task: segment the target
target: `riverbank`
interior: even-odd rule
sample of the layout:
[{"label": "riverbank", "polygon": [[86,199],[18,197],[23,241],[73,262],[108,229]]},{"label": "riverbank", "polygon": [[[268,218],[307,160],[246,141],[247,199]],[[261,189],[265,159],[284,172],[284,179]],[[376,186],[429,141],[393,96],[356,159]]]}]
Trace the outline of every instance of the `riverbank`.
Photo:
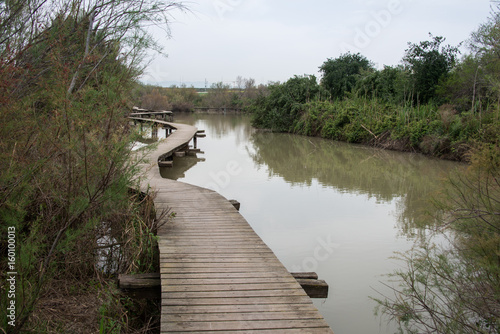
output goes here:
[{"label": "riverbank", "polygon": [[362,144],[390,150],[419,153],[448,160],[466,161],[469,150],[481,143],[495,145],[499,140],[500,127],[498,111],[481,115],[468,112],[459,112],[451,105],[433,106],[435,105],[411,106],[400,106],[383,102],[376,99],[352,98],[334,101],[321,101],[317,100],[303,103],[280,103],[279,99],[272,102],[265,98],[257,101],[252,107],[253,120],[252,125],[258,128],[264,128],[279,132],[285,132],[309,136],[314,136],[346,142]]}]

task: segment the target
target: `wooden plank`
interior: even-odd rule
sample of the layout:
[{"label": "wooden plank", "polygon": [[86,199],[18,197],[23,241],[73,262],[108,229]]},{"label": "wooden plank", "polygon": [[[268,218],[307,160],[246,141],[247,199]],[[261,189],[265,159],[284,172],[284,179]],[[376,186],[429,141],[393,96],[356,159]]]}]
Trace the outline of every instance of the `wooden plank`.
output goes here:
[{"label": "wooden plank", "polygon": [[193,298],[197,299],[208,298],[227,299],[238,298],[261,297],[279,297],[302,296],[306,296],[304,290],[298,285],[295,287],[290,289],[252,290],[219,291],[205,291],[171,292],[162,292],[162,299],[179,299],[183,298],[186,299]]},{"label": "wooden plank", "polygon": [[240,240],[236,240],[231,238],[221,238],[213,237],[209,238],[201,237],[191,237],[187,236],[184,238],[171,238],[167,240],[162,240],[158,242],[159,246],[164,245],[173,246],[182,245],[182,246],[186,245],[190,247],[209,247],[213,248],[217,247],[240,248],[257,248],[255,247],[264,248],[268,248],[266,244],[260,239],[254,238]]},{"label": "wooden plank", "polygon": [[210,279],[219,278],[228,278],[226,279],[235,278],[275,278],[273,279],[282,278],[286,278],[290,277],[287,273],[283,272],[279,273],[267,271],[258,272],[254,271],[244,272],[229,273],[221,272],[187,273],[183,273],[161,272],[161,279],[174,279],[179,278],[188,280],[191,279],[195,279],[206,278]]},{"label": "wooden plank", "polygon": [[299,279],[318,279],[318,274],[314,272],[292,272],[290,273],[294,278]]},{"label": "wooden plank", "polygon": [[237,318],[243,321],[263,320],[308,319],[320,319],[323,317],[318,312],[312,311],[287,311],[285,312],[258,312],[232,313],[216,313],[194,314],[166,314],[165,320],[169,322],[211,322],[228,320],[228,318]]},{"label": "wooden plank", "polygon": [[119,275],[118,280],[120,289],[134,289],[149,288],[153,288],[158,287],[161,283],[159,274],[154,274],[152,275],[141,275],[143,276],[135,275]]},{"label": "wooden plank", "polygon": [[310,304],[311,302],[310,298],[306,295],[302,296],[284,296],[264,297],[250,297],[228,298],[197,298],[187,299],[183,298],[179,299],[169,298],[162,298],[162,306],[189,306],[200,305],[198,306],[207,305],[243,305],[266,304]]},{"label": "wooden plank", "polygon": [[238,285],[245,285],[252,286],[255,284],[272,286],[274,284],[286,284],[291,283],[295,284],[295,279],[287,277],[254,277],[210,278],[190,278],[188,279],[184,278],[166,277],[168,278],[161,278],[162,286],[164,289],[174,288],[179,285],[184,286],[192,285],[207,286],[209,287],[215,285],[225,286]]},{"label": "wooden plank", "polygon": [[255,321],[241,321],[243,320],[229,321],[203,322],[162,322],[161,327],[162,331],[168,330],[169,331],[187,331],[220,330],[246,330],[269,329],[279,329],[284,330],[302,328],[324,328],[328,326],[323,319],[316,319],[294,320],[289,319],[285,320],[277,320]]},{"label": "wooden plank", "polygon": [[283,312],[306,312],[317,311],[316,307],[311,303],[290,303],[288,304],[258,304],[236,305],[218,305],[216,306],[212,305],[208,306],[202,305],[195,305],[189,306],[175,305],[162,307],[161,314],[200,314],[223,313],[238,313]]},{"label": "wooden plank", "polygon": [[276,258],[273,252],[269,251],[263,251],[261,252],[255,252],[251,253],[243,252],[239,252],[228,254],[209,254],[205,253],[193,254],[171,254],[165,255],[165,257],[172,260],[177,259],[182,259],[186,258],[194,259],[198,259],[201,261],[209,259],[220,260],[235,258],[240,258],[244,257],[248,259],[253,257],[265,259],[268,258]]},{"label": "wooden plank", "polygon": [[201,247],[195,248],[197,247],[185,247],[187,248],[179,247],[171,247],[163,246],[159,248],[160,252],[167,253],[190,254],[220,254],[233,253],[231,252],[242,254],[260,253],[265,252],[266,248],[247,248],[225,247],[213,247],[209,249],[205,249],[205,250]]},{"label": "wooden plank", "polygon": [[174,274],[203,273],[203,274],[214,273],[228,274],[231,273],[249,274],[259,272],[268,272],[274,274],[280,274],[278,273],[287,274],[286,269],[278,266],[272,267],[252,267],[250,268],[246,267],[224,268],[218,268],[214,267],[210,268],[185,268],[181,267],[177,268],[165,268],[160,265],[160,269],[162,273],[166,272]]},{"label": "wooden plank", "polygon": [[221,270],[230,269],[247,268],[251,271],[258,271],[257,268],[261,268],[265,265],[265,269],[272,268],[274,272],[276,267],[282,269],[282,265],[278,262],[274,261],[270,262],[236,262],[228,263],[206,262],[187,262],[183,263],[179,262],[170,262],[167,260],[163,259],[159,266],[166,271],[173,272],[179,268],[190,269],[207,269],[219,271]]},{"label": "wooden plank", "polygon": [[309,279],[297,279],[297,281],[308,295],[311,298],[327,298],[328,296],[329,285],[323,280]]},{"label": "wooden plank", "polygon": [[227,257],[223,256],[219,257],[208,256],[204,257],[182,256],[174,256],[162,257],[161,262],[176,263],[221,263],[219,264],[228,263],[257,263],[261,264],[268,263],[272,263],[277,261],[275,257],[271,257],[269,256],[265,257],[261,256],[255,257],[249,257],[239,256]]},{"label": "wooden plank", "polygon": [[[190,334],[236,334],[296,334],[319,334],[332,333],[331,328],[309,328],[305,329],[287,329],[284,333],[283,329],[273,329],[251,330],[243,330],[221,331],[215,331],[210,330],[206,331],[189,331]],[[160,333],[179,334],[184,334],[187,332],[169,331],[163,331]]]},{"label": "wooden plank", "polygon": [[261,282],[253,284],[246,281],[241,282],[243,283],[237,284],[230,284],[226,282],[217,284],[210,284],[198,282],[198,284],[177,284],[177,285],[165,283],[162,287],[162,292],[198,292],[221,291],[233,291],[256,290],[269,290],[288,289],[292,289],[296,288],[295,282],[283,283],[285,282],[277,283],[261,283]]}]

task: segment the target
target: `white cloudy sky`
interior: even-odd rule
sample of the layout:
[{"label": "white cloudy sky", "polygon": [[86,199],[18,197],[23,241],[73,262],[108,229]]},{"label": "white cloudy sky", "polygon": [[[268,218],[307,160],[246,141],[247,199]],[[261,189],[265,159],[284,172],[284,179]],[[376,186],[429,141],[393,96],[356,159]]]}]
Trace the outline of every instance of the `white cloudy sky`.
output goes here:
[{"label": "white cloudy sky", "polygon": [[319,76],[318,67],[329,58],[335,58],[346,51],[359,52],[380,67],[384,65],[398,65],[409,42],[417,43],[429,39],[428,34],[447,37],[446,44],[456,45],[467,39],[471,33],[490,16],[491,0],[312,0],[308,1],[290,0],[193,0],[187,4],[193,13],[172,12],[176,20],[171,25],[172,38],[168,39],[159,31],[154,33],[169,57],[156,56],[142,80],[148,83],[166,86],[183,83],[199,87],[222,81],[230,85],[238,76],[253,78],[259,83],[267,83],[271,81],[285,81],[294,75],[313,74]]}]

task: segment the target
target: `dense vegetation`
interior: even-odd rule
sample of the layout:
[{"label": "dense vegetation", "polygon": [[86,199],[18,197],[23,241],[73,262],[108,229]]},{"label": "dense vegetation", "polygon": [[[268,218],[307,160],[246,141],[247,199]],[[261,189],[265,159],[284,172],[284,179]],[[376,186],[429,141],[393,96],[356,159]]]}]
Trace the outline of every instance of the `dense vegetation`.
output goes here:
[{"label": "dense vegetation", "polygon": [[124,117],[132,107],[128,97],[142,71],[141,64],[145,50],[155,45],[145,28],[149,24],[165,24],[170,10],[184,7],[177,2],[123,0],[117,1],[70,1],[22,0],[0,2],[0,229],[1,270],[0,328],[10,333],[29,332],[123,332],[136,326],[131,315],[124,312],[127,301],[114,294],[113,283],[106,279],[110,266],[95,261],[119,255],[112,263],[119,272],[148,270],[156,264],[153,253],[155,221],[150,214],[151,201],[131,190],[137,186],[137,171],[132,161],[130,144],[133,136]]},{"label": "dense vegetation", "polygon": [[400,66],[386,66],[380,70],[375,69],[369,60],[359,54],[346,54],[334,59],[328,59],[320,68],[322,75],[321,81],[310,75],[296,76],[283,83],[275,83],[268,86],[268,93],[258,97],[250,107],[253,114],[253,123],[256,127],[356,143],[362,143],[400,150],[413,151],[451,159],[463,160],[470,146],[478,142],[494,144],[498,142],[500,130],[500,92],[497,88],[499,84],[500,64],[497,53],[498,36],[487,25],[494,25],[494,21],[487,24],[470,39],[470,48],[476,51],[473,55],[467,55],[458,61],[458,48],[443,44],[446,39],[430,35],[430,40],[414,44],[410,43]]}]

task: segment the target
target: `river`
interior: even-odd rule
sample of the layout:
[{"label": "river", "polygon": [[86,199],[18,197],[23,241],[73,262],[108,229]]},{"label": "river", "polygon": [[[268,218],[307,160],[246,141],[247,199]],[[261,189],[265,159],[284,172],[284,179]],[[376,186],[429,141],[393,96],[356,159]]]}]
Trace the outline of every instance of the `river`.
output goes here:
[{"label": "river", "polygon": [[402,265],[391,258],[394,252],[409,250],[416,238],[426,235],[425,223],[431,221],[432,205],[427,201],[439,191],[441,181],[449,171],[462,165],[453,162],[427,158],[421,155],[388,151],[316,138],[257,131],[251,127],[248,117],[243,115],[198,115],[175,115],[175,121],[194,125],[206,131],[207,137],[198,139],[198,146],[204,153],[194,157],[174,158],[174,168],[162,168],[162,176],[213,189],[229,199],[237,199],[241,204],[240,212],[258,234],[274,252],[289,271],[314,271],[330,285],[328,299],[317,299],[313,301],[336,334],[395,333],[396,328],[373,314],[376,303],[369,297],[380,297],[379,293],[391,294],[381,282],[388,282],[386,275]]}]

